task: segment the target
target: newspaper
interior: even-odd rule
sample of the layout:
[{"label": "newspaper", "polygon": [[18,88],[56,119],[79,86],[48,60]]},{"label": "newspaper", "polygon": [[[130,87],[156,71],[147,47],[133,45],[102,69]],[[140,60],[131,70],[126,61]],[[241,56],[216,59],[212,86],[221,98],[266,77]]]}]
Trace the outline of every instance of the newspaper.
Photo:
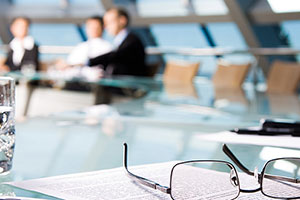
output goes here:
[{"label": "newspaper", "polygon": [[[114,168],[116,169],[103,170],[91,172],[66,175],[45,178],[30,180],[15,182],[11,182],[3,183],[24,189],[41,193],[58,198],[64,199],[81,200],[85,199],[94,200],[104,199],[115,200],[113,199],[123,200],[127,199],[134,200],[143,199],[148,200],[154,200],[159,199],[163,200],[167,199],[171,199],[170,195],[164,193],[147,187],[134,182],[126,175],[123,168]],[[162,185],[169,187],[171,168],[178,162],[172,161],[173,162],[136,166],[129,169],[136,174],[152,180]],[[269,199],[262,195],[260,191],[256,193],[248,194],[240,194],[239,199]],[[202,198],[205,199],[216,199],[217,194],[213,194],[213,196]],[[218,187],[223,187],[219,183],[211,186],[214,190]],[[203,182],[203,178],[208,179],[210,175],[207,174],[198,180]],[[201,192],[201,187],[197,189]],[[219,175],[221,174],[214,174],[213,176]],[[241,184],[245,181],[241,180]],[[192,183],[189,187],[193,187]]]}]

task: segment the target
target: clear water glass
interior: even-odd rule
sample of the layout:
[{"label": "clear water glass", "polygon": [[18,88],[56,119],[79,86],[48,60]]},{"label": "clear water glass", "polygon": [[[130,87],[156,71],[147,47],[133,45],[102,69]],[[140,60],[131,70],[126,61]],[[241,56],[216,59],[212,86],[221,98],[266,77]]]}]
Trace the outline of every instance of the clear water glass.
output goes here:
[{"label": "clear water glass", "polygon": [[12,161],[14,152],[15,142],[15,122],[14,118],[15,108],[15,82],[12,78],[6,77],[0,77],[0,174],[8,172],[12,167]]}]

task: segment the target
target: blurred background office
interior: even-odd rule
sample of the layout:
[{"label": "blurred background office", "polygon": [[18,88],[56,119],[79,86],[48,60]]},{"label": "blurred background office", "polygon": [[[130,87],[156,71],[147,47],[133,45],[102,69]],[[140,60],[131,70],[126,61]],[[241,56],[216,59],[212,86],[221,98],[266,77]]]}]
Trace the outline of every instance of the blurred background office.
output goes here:
[{"label": "blurred background office", "polygon": [[[131,30],[142,40],[147,55],[146,60],[147,66],[152,66],[154,74],[159,76],[163,74],[168,63],[174,61],[192,63],[198,63],[198,67],[194,75],[198,77],[204,77],[219,82],[214,77],[225,62],[228,66],[235,65],[242,65],[246,66],[241,75],[233,75],[243,77],[236,83],[239,87],[246,82],[255,82],[258,89],[266,90],[268,83],[268,76],[275,60],[285,61],[281,64],[285,67],[285,62],[291,62],[297,64],[300,58],[296,49],[300,48],[299,32],[300,28],[300,3],[296,0],[168,0],[161,1],[157,0],[47,0],[43,1],[33,0],[0,0],[0,38],[2,63],[6,61],[7,52],[6,48],[12,40],[13,36],[9,27],[12,19],[19,16],[27,16],[31,21],[29,33],[40,46],[40,64],[46,68],[52,68],[57,60],[67,60],[68,55],[78,44],[88,40],[88,34],[85,30],[86,26],[85,21],[90,17],[96,15],[103,16],[106,10],[112,7],[123,7],[128,11],[131,17]],[[68,109],[75,109],[94,104],[94,97],[91,93],[63,91],[44,88],[33,94],[41,97],[48,96],[47,100],[60,99],[60,103],[66,100],[67,104],[56,105],[48,110],[38,99],[40,97],[32,98],[32,106],[29,114],[33,115]],[[102,38],[112,43],[113,37],[104,30]],[[25,91],[20,88],[19,96],[24,96]],[[292,86],[292,90],[297,91],[297,87]],[[225,77],[224,72],[218,77]],[[55,87],[63,88],[57,83]],[[224,94],[225,90],[218,94]],[[276,78],[274,82],[279,82]],[[222,85],[225,80],[221,80]]]},{"label": "blurred background office", "polygon": [[[131,152],[133,164],[190,159],[213,158],[221,156],[221,146],[203,142],[198,137],[202,134],[230,130],[234,128],[258,126],[261,118],[282,118],[300,121],[299,91],[300,69],[300,0],[294,0],[53,0],[0,0],[0,62],[4,64],[8,58],[10,47],[15,35],[11,28],[13,18],[22,17],[30,18],[30,25],[25,21],[26,36],[30,36],[38,46],[38,76],[31,70],[20,70],[20,74],[12,74],[20,79],[16,89],[16,110],[18,147],[15,166],[29,178],[122,166],[122,142],[127,141],[135,153]],[[114,7],[123,7],[130,16],[128,31],[138,37],[145,49],[145,77],[111,76],[101,77],[101,70],[82,65],[88,64],[86,57],[81,60],[78,55],[85,57],[86,51],[74,56],[81,61],[77,63],[70,57],[78,45],[90,43],[90,17],[96,16],[105,17],[106,11]],[[101,28],[102,24],[92,19],[93,28],[100,29],[97,37],[110,43],[112,51],[117,51],[122,43],[114,44],[116,35],[109,32],[105,23],[103,33]],[[249,157],[248,166],[254,169],[253,157],[245,150],[240,152],[242,158]],[[112,87],[116,89],[113,95],[104,96],[105,92],[96,86]],[[28,87],[31,80],[40,80],[36,87]],[[258,155],[259,150],[254,147],[252,155]],[[92,106],[103,101],[109,105]],[[124,15],[116,18],[124,24]],[[137,56],[136,59],[143,57],[143,52]],[[106,54],[104,51],[96,54]]]}]

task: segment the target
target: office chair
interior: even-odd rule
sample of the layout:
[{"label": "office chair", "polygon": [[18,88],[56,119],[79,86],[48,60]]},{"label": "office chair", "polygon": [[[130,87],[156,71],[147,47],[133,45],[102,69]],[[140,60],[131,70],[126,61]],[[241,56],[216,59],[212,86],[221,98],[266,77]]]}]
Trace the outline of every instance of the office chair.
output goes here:
[{"label": "office chair", "polygon": [[166,65],[165,70],[163,76],[163,80],[169,82],[177,83],[181,83],[192,82],[198,71],[200,62],[192,63],[187,62],[183,61],[168,61]]},{"label": "office chair", "polygon": [[298,87],[298,85],[300,77],[300,63],[293,62],[279,61],[274,61],[268,74],[267,83],[267,92],[272,93],[294,93]]},{"label": "office chair", "polygon": [[199,68],[199,62],[193,63],[191,63],[183,61],[168,61],[166,65],[165,70],[163,75],[164,87],[166,91],[167,94],[173,96],[181,96],[198,97],[196,90],[193,83],[193,80],[197,73]]},{"label": "office chair", "polygon": [[1,57],[0,55],[0,65],[3,65],[5,63],[6,59],[5,57]]},{"label": "office chair", "polygon": [[240,88],[251,66],[251,63],[241,64],[231,64],[221,60],[218,62],[218,66],[212,80],[215,87],[218,88],[225,88],[229,89]]}]

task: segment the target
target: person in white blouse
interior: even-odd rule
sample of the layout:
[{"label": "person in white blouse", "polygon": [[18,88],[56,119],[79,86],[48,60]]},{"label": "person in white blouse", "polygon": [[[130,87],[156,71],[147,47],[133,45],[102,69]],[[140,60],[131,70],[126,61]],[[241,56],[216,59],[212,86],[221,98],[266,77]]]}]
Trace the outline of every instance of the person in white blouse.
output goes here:
[{"label": "person in white blouse", "polygon": [[15,71],[22,70],[25,68],[33,68],[30,70],[39,70],[39,55],[38,46],[35,42],[32,36],[28,35],[30,23],[29,19],[25,17],[18,17],[13,19],[10,27],[11,32],[14,37],[9,44],[9,49],[5,63],[5,64],[0,67],[1,71]]},{"label": "person in white blouse", "polygon": [[103,21],[101,17],[97,16],[89,17],[86,21],[86,32],[88,39],[88,40],[77,45],[72,51],[69,55],[67,59],[67,64],[73,66],[79,65],[82,66],[86,64],[90,58],[93,58],[98,56],[109,52],[113,49],[111,44],[107,41],[101,38],[102,37],[103,29]]}]

